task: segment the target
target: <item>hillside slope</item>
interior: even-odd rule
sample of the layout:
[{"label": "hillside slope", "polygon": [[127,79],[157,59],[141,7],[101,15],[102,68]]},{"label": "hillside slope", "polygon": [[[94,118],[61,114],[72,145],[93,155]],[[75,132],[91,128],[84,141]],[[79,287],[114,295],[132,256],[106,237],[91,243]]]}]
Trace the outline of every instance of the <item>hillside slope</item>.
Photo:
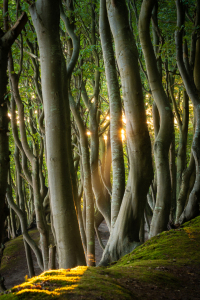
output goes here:
[{"label": "hillside slope", "polygon": [[200,216],[185,224],[181,228],[164,232],[157,236],[149,240],[129,254],[107,268],[103,267],[90,268],[86,267],[78,267],[73,269],[63,270],[54,270],[45,272],[15,287],[6,294],[0,296],[0,300],[15,299],[92,299],[102,300],[117,299],[176,299],[187,300],[200,299]]}]

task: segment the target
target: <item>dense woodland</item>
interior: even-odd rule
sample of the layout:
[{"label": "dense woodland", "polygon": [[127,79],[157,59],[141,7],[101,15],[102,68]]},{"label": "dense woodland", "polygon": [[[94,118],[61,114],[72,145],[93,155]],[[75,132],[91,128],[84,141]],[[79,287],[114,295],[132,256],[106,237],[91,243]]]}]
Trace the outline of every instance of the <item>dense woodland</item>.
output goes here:
[{"label": "dense woodland", "polygon": [[[0,262],[3,254],[5,240],[23,235],[30,278],[34,273],[30,248],[35,254],[41,271],[55,268],[55,256],[61,268],[70,268],[80,265],[95,266],[94,238],[96,234],[104,250],[100,265],[107,265],[130,252],[144,241],[144,228],[148,229],[150,238],[171,227],[176,226],[199,215],[200,187],[200,0],[145,0],[141,1],[129,0],[36,0],[0,0],[0,156]],[[105,248],[98,234],[98,226],[104,219],[110,231],[110,237]],[[39,246],[32,240],[27,230],[36,225],[40,235]],[[50,245],[49,232],[53,233],[54,243]],[[1,289],[4,289],[4,281],[1,277]]]}]

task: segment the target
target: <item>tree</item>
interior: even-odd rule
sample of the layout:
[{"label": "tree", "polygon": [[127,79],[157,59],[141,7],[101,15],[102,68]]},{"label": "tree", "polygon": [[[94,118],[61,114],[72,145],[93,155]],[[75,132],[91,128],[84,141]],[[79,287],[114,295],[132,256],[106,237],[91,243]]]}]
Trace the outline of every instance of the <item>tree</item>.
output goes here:
[{"label": "tree", "polygon": [[[139,71],[137,51],[133,35],[128,24],[128,14],[125,1],[106,1],[107,13],[110,26],[114,39],[116,52],[116,56],[121,78],[126,118],[126,130],[128,151],[129,155],[130,167],[128,182],[119,213],[102,258],[100,265],[105,265],[120,258],[124,254],[128,253],[138,245],[139,241],[139,232],[142,216],[143,216],[147,193],[153,176],[151,156],[151,147],[149,135],[147,127],[144,106],[142,88]],[[101,5],[104,5],[104,11],[101,7],[102,18],[106,18],[105,7],[104,1],[101,1]],[[101,19],[101,25],[105,20]]]},{"label": "tree", "polygon": [[159,72],[157,68],[156,60],[150,36],[149,29],[151,14],[156,1],[152,0],[146,0],[148,1],[143,1],[140,14],[139,23],[139,29],[140,39],[147,67],[147,71],[150,87],[159,112],[160,120],[160,126],[154,147],[154,152],[156,164],[157,178],[157,196],[151,227],[150,236],[156,235],[166,229],[169,218],[170,206],[170,196],[171,188],[168,156],[170,144],[172,140],[173,125],[172,124],[172,115],[170,103],[162,85]]},{"label": "tree", "polygon": [[[9,162],[9,155],[8,132],[8,115],[6,99],[7,89],[7,76],[6,72],[7,68],[8,54],[12,45],[13,44],[25,25],[27,21],[27,16],[24,12],[20,17],[13,27],[9,29],[8,26],[8,20],[6,16],[4,18],[4,28],[6,32],[5,34],[0,27],[0,36],[1,40],[0,51],[0,66],[1,64],[0,73],[0,87],[1,85],[0,92],[0,158],[1,162],[0,181],[0,244],[2,245],[3,241],[4,227],[4,221],[6,217],[6,209],[5,198],[7,182],[7,178]],[[4,1],[4,14],[6,15],[8,8],[8,1]],[[1,282],[1,288],[3,289],[5,288],[2,279]],[[1,262],[2,254],[0,251],[0,264]],[[3,248],[1,245],[1,252]]]},{"label": "tree", "polygon": [[55,229],[57,247],[59,259],[59,268],[68,268],[85,264],[85,260],[79,232],[77,219],[74,205],[70,175],[69,162],[71,146],[69,142],[70,132],[70,126],[69,105],[67,87],[67,76],[64,58],[61,49],[59,37],[59,21],[60,15],[59,4],[52,1],[41,0],[30,6],[30,11],[35,29],[37,34],[39,45],[41,65],[42,89],[45,119],[45,133],[46,141],[47,163],[50,197],[53,220],[53,225]]}]

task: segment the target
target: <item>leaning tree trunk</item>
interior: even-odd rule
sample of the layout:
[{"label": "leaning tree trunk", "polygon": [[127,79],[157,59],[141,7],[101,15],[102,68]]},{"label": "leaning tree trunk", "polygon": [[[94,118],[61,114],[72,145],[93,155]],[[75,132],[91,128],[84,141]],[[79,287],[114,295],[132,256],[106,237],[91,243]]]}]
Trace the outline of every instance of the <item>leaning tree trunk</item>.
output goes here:
[{"label": "leaning tree trunk", "polygon": [[[196,46],[194,68],[194,78],[190,75],[192,74],[187,56],[187,48],[186,39],[184,42],[184,49],[183,44],[185,13],[185,9],[184,5],[181,0],[176,0],[177,12],[177,29],[175,35],[176,50],[177,62],[178,67],[188,95],[193,103],[195,114],[196,120],[196,124],[195,131],[192,144],[192,152],[194,157],[195,163],[196,174],[195,183],[193,188],[190,194],[189,199],[187,205],[184,210],[179,219],[179,223],[182,223],[191,219],[195,217],[199,214],[200,194],[200,74],[199,70],[200,66],[200,61],[199,57],[200,53],[200,42],[198,38],[196,41]],[[197,0],[197,7],[195,25],[198,31],[197,32],[199,35],[200,17],[200,2]]]},{"label": "leaning tree trunk", "polygon": [[113,228],[119,212],[124,193],[125,187],[125,175],[123,153],[123,148],[121,135],[122,125],[122,113],[120,92],[115,63],[114,51],[113,50],[111,33],[106,10],[106,3],[102,3],[100,15],[100,22],[99,26],[100,30],[101,42],[103,52],[107,83],[108,87],[109,100],[110,106],[110,120],[111,118],[110,127],[111,153],[112,157],[112,172],[113,176],[112,185],[111,212],[111,229]]},{"label": "leaning tree trunk", "polygon": [[98,129],[99,123],[97,120],[98,105],[99,95],[99,70],[95,74],[95,80],[96,84],[94,90],[94,103],[90,102],[87,93],[86,89],[84,84],[82,84],[82,97],[85,104],[89,111],[90,124],[90,128],[91,136],[90,134],[91,142],[90,163],[92,183],[93,193],[94,191],[96,205],[98,209],[104,217],[110,231],[111,216],[111,212],[110,199],[104,195],[104,189],[103,184],[100,178],[98,163],[99,163],[99,136]]},{"label": "leaning tree trunk", "polygon": [[192,153],[191,152],[191,157],[190,162],[188,168],[186,168],[186,163],[187,141],[188,132],[189,112],[189,99],[187,94],[185,90],[183,93],[183,109],[182,120],[181,120],[174,95],[172,90],[171,83],[170,86],[170,92],[174,107],[179,128],[179,144],[177,156],[177,167],[176,190],[176,216],[175,223],[178,223],[178,220],[184,209],[185,203],[186,203],[187,193],[189,185],[189,179],[191,175],[194,168],[194,161]]},{"label": "leaning tree trunk", "polygon": [[83,175],[82,173],[83,181],[83,188],[86,200],[86,218],[85,225],[86,241],[87,241],[86,245],[86,249],[87,265],[90,266],[95,266],[95,250],[94,227],[94,200],[92,188],[91,178],[91,174],[89,156],[89,147],[88,143],[87,130],[81,117],[79,113],[75,102],[70,92],[69,94],[70,107],[77,125],[79,133],[80,138],[81,158],[82,167]]},{"label": "leaning tree trunk", "polygon": [[[100,265],[106,265],[111,262],[117,260],[125,254],[130,252],[140,243],[139,238],[139,233],[141,221],[144,214],[144,209],[146,201],[146,197],[153,175],[151,153],[151,145],[146,120],[141,81],[139,71],[137,50],[134,38],[129,26],[127,9],[125,1],[114,1],[106,0],[109,23],[114,39],[117,62],[119,67],[121,78],[126,120],[126,129],[130,168],[129,177],[126,189],[118,216],[103,254]],[[105,1],[101,0],[101,14],[106,12]]]},{"label": "leaning tree trunk", "polygon": [[[26,228],[27,226],[27,217],[25,209],[25,203],[24,194],[22,188],[22,177],[20,176],[21,170],[19,155],[19,150],[17,146],[15,144],[15,151],[14,156],[15,160],[16,172],[16,186],[18,191],[19,199],[19,206],[24,215],[24,220]],[[24,238],[23,238],[25,250],[27,264],[30,278],[34,276],[35,276],[34,267],[32,258],[31,249],[29,245]],[[9,177],[11,176],[9,171]],[[8,183],[11,184],[11,182]]]},{"label": "leaning tree trunk", "polygon": [[38,0],[36,3],[30,6],[30,11],[34,26],[36,30],[39,45],[41,66],[42,90],[44,106],[45,120],[46,145],[47,155],[47,165],[49,182],[51,205],[52,210],[54,227],[55,229],[60,268],[70,268],[79,265],[85,265],[85,259],[79,231],[77,218],[73,198],[69,167],[68,155],[68,151],[71,151],[66,134],[69,130],[70,122],[67,85],[66,67],[60,43],[59,32],[59,24],[60,18],[59,7],[59,3],[52,0]]},{"label": "leaning tree trunk", "polygon": [[[48,270],[48,257],[49,253],[48,249],[49,243],[49,236],[48,227],[46,222],[42,203],[40,195],[39,167],[37,153],[33,153],[30,147],[27,139],[25,123],[24,118],[24,106],[20,96],[19,89],[19,79],[21,74],[20,70],[18,74],[15,73],[14,68],[12,54],[10,51],[9,60],[9,75],[11,84],[11,88],[12,94],[14,98],[18,108],[19,120],[19,126],[21,138],[21,145],[18,145],[20,149],[22,146],[24,152],[29,160],[31,164],[32,172],[31,174],[33,190],[34,198],[34,204],[36,216],[37,227],[40,233],[40,241],[43,258],[44,270]],[[13,116],[12,123],[12,127],[16,127],[16,121],[14,124],[15,117],[15,113],[14,111]],[[22,52],[21,54],[21,64],[22,62]],[[20,68],[21,70],[21,65]]]},{"label": "leaning tree trunk", "polygon": [[139,21],[139,34],[147,68],[147,72],[152,93],[158,109],[160,117],[160,128],[154,144],[154,150],[156,166],[157,178],[157,192],[156,203],[151,224],[150,237],[156,235],[166,229],[169,218],[171,200],[171,189],[168,154],[172,138],[173,127],[172,118],[172,113],[169,101],[165,93],[157,66],[156,58],[154,53],[149,30],[151,15],[154,6],[156,2],[155,0],[144,0],[141,9]]}]

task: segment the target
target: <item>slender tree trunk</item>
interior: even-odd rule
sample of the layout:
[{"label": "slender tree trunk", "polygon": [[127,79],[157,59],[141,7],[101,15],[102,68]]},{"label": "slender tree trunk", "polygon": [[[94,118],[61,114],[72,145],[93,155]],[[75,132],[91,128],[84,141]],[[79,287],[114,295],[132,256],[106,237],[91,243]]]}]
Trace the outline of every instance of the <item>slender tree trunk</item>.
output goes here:
[{"label": "slender tree trunk", "polygon": [[31,250],[31,248],[28,243],[27,243],[25,239],[23,240],[24,242],[25,251],[27,263],[29,275],[30,278],[34,277],[35,275],[34,267],[33,262]]},{"label": "slender tree trunk", "polygon": [[86,199],[86,231],[87,248],[86,246],[87,254],[87,266],[95,266],[95,251],[94,228],[94,205],[92,187],[91,178],[91,174],[89,156],[89,148],[87,134],[86,129],[83,122],[77,109],[76,104],[70,92],[69,94],[70,104],[71,110],[75,119],[79,132],[80,137],[81,159],[82,166],[83,188]]},{"label": "slender tree trunk", "polygon": [[30,7],[30,12],[37,35],[39,44],[41,64],[42,90],[44,106],[45,120],[46,145],[47,151],[47,163],[51,204],[54,225],[56,236],[59,264],[59,268],[69,268],[85,264],[85,259],[79,231],[77,218],[73,198],[68,159],[68,151],[71,151],[71,147],[68,143],[69,139],[66,136],[66,131],[68,135],[70,124],[67,81],[66,67],[60,44],[59,33],[59,22],[60,18],[59,7],[59,3],[52,0],[39,0]]},{"label": "slender tree trunk", "polygon": [[10,207],[10,216],[11,222],[12,236],[13,239],[16,238],[16,224],[15,213]]},{"label": "slender tree trunk", "polygon": [[176,217],[175,224],[179,223],[179,219],[181,215],[184,210],[187,200],[188,190],[189,192],[189,186],[191,178],[192,175],[195,170],[195,163],[194,158],[192,152],[191,153],[189,165],[183,172],[182,174],[182,178],[180,190],[179,195],[177,200]]},{"label": "slender tree trunk", "polygon": [[177,157],[177,192],[176,190],[177,200],[180,192],[181,182],[183,171],[186,167],[186,154],[188,129],[189,115],[189,99],[187,94],[185,90],[183,93],[183,114],[181,130],[180,129],[179,145]]},{"label": "slender tree trunk", "polygon": [[37,145],[33,146],[34,154],[28,143],[27,138],[25,125],[24,118],[24,106],[21,99],[19,91],[19,83],[20,73],[16,74],[14,71],[13,61],[11,52],[10,51],[9,62],[9,73],[11,85],[12,93],[18,108],[19,117],[20,123],[19,123],[21,139],[21,143],[19,140],[18,133],[16,129],[16,116],[12,106],[12,126],[16,132],[15,135],[15,140],[22,152],[22,157],[25,153],[31,164],[32,170],[31,179],[29,179],[32,183],[34,199],[34,204],[36,217],[37,227],[40,233],[40,240],[43,257],[44,269],[47,270],[48,268],[48,258],[49,250],[48,252],[49,238],[49,234],[47,224],[45,218],[43,207],[40,194],[39,166],[38,164],[37,149],[36,151]]},{"label": "slender tree trunk", "polygon": [[[99,72],[96,72],[95,75],[96,83],[94,89],[94,103],[90,103],[86,90],[85,85],[82,85],[82,96],[83,100],[89,111],[90,133],[91,133],[90,137],[91,141],[90,143],[91,147],[90,156],[90,164],[92,184],[93,192],[95,197],[95,201],[98,209],[104,217],[108,227],[110,230],[111,211],[110,202],[108,198],[104,196],[104,192],[103,184],[100,178],[99,169],[99,142],[98,129],[99,123],[97,119],[98,106],[99,94]],[[98,58],[96,58],[96,63],[98,66]]]},{"label": "slender tree trunk", "polygon": [[44,270],[43,265],[42,253],[34,241],[35,240],[32,240],[28,233],[26,223],[26,218],[22,210],[15,204],[13,199],[12,196],[12,190],[10,184],[7,188],[6,196],[7,198],[8,203],[18,216],[20,220],[23,237],[24,237],[26,241],[30,246],[34,253],[35,253],[37,260],[39,266],[42,271]]},{"label": "slender tree trunk", "polygon": [[[15,146],[15,154],[14,152],[16,171],[16,179],[17,187],[19,198],[19,207],[23,213],[24,215],[24,219],[25,225],[27,228],[27,218],[26,214],[25,207],[24,195],[22,189],[22,179],[20,175],[21,171],[21,169],[19,157],[19,150],[17,146]],[[29,276],[30,278],[34,276],[35,276],[34,268],[33,263],[31,251],[31,249],[29,245],[23,237],[24,241],[24,243],[26,258],[28,268],[29,272]],[[10,185],[10,182],[9,183]]]},{"label": "slender tree trunk", "polygon": [[56,246],[54,245],[55,246],[50,245],[49,250],[49,269],[51,270],[56,269]]},{"label": "slender tree trunk", "polygon": [[169,151],[169,164],[171,183],[171,202],[170,215],[170,219],[173,220],[175,219],[176,209],[176,165],[175,158],[176,160],[175,153],[175,135],[174,128],[173,126],[172,140]]},{"label": "slender tree trunk", "polygon": [[166,229],[169,218],[171,199],[171,187],[168,156],[170,144],[171,144],[173,128],[171,107],[167,96],[165,93],[157,66],[156,60],[151,40],[149,29],[152,10],[156,2],[155,0],[144,0],[141,9],[139,21],[139,34],[147,68],[147,72],[152,93],[158,109],[160,117],[160,128],[154,144],[154,152],[156,164],[157,180],[157,192],[156,203],[151,224],[150,237],[156,235]]},{"label": "slender tree trunk", "polygon": [[[6,70],[7,72],[8,53],[11,47],[15,40],[21,32],[27,21],[27,16],[24,12],[12,28],[8,30],[8,18],[7,14],[8,6],[8,1],[4,1],[4,29],[9,31],[5,33],[0,29],[0,87],[0,246],[3,241],[3,226],[5,218],[6,218],[5,213],[6,206],[5,203],[5,198],[7,183],[7,178],[9,163],[9,154],[8,131],[8,114],[6,99],[5,100],[6,93],[7,81],[7,77]],[[0,276],[0,288],[5,289],[5,287],[1,275]],[[2,256],[0,254],[0,266]]]},{"label": "slender tree trunk", "polygon": [[[130,29],[128,21],[128,13],[125,1],[114,1],[106,0],[109,23],[114,39],[117,62],[119,67],[121,78],[124,102],[126,121],[126,130],[130,167],[129,178],[119,213],[113,229],[112,229],[110,237],[103,254],[100,265],[107,265],[108,263],[118,259],[125,254],[130,252],[140,243],[139,238],[139,232],[142,218],[144,214],[144,209],[146,201],[146,196],[153,177],[151,154],[151,145],[146,120],[141,81],[139,71],[137,50],[133,35]],[[105,8],[103,0],[101,2],[101,9]]]},{"label": "slender tree trunk", "polygon": [[[185,15],[185,9],[184,5],[181,0],[176,0],[177,12],[177,29],[175,35],[176,50],[177,62],[178,67],[183,81],[188,95],[193,103],[195,114],[196,122],[195,131],[192,144],[192,152],[195,161],[196,177],[194,186],[190,194],[188,202],[182,214],[179,219],[179,223],[189,220],[193,218],[199,214],[200,192],[200,89],[199,91],[200,83],[200,76],[198,76],[200,67],[199,52],[200,48],[198,44],[200,39],[197,39],[196,43],[195,62],[194,67],[194,71],[195,77],[191,79],[191,71],[190,66],[188,61],[187,50],[187,45],[185,40],[183,45],[183,39],[184,31],[183,31]],[[197,10],[196,14],[195,27],[199,28],[200,24],[200,2],[197,0]]]},{"label": "slender tree trunk", "polygon": [[121,100],[119,86],[115,64],[115,60],[109,23],[108,20],[106,8],[106,1],[102,2],[100,14],[100,25],[99,23],[100,30],[101,42],[103,53],[106,72],[106,76],[108,87],[109,98],[110,108],[110,134],[111,144],[112,166],[113,179],[112,190],[111,213],[111,228],[114,227],[115,222],[117,218],[120,208],[125,188],[125,175],[123,153],[123,148],[121,135],[122,125],[122,117]]}]

